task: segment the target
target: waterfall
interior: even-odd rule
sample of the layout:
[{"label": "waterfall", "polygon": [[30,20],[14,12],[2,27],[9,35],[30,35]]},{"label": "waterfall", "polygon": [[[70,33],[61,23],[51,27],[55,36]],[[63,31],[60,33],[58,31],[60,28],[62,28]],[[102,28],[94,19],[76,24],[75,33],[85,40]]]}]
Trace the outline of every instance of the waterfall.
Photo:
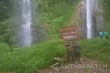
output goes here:
[{"label": "waterfall", "polygon": [[91,17],[92,19],[91,14],[91,8],[90,4],[91,6],[90,0],[88,0],[86,1],[87,13],[87,37],[88,39],[92,37],[92,24]]},{"label": "waterfall", "polygon": [[31,1],[29,0],[21,0],[22,2],[22,17],[23,23],[20,28],[19,30],[20,44],[21,47],[30,46],[31,44]]},{"label": "waterfall", "polygon": [[99,30],[103,30],[104,28],[104,24],[103,11],[102,4],[100,0],[82,0],[81,3],[83,7],[82,11],[81,12],[82,16],[81,14],[82,17],[80,18],[82,19],[81,32],[82,38],[86,38],[91,39],[89,38],[97,37],[97,33]]}]

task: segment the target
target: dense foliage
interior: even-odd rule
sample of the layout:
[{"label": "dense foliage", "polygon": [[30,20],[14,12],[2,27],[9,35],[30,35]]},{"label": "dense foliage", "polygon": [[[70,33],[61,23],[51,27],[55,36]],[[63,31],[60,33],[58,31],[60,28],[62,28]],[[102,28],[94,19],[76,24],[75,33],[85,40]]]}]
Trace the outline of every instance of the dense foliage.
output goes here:
[{"label": "dense foliage", "polygon": [[[61,28],[69,25],[67,24],[70,19],[72,14],[73,14],[75,7],[78,1],[79,0],[32,0],[32,6],[31,4],[32,10],[32,31],[33,33],[31,34],[35,37],[33,38],[37,38],[33,41],[35,44],[37,40],[37,42],[49,39],[55,39],[60,37],[59,31],[60,29]],[[5,24],[4,24],[7,20],[12,19],[9,21],[11,21],[15,22],[14,25],[18,26],[17,27],[21,25],[20,23],[18,24],[16,23],[20,22],[19,19],[21,19],[22,16],[21,15],[22,12],[21,7],[22,9],[21,5],[21,3],[22,5],[21,0],[13,0],[15,1],[10,0],[6,1],[8,0],[0,0],[0,20],[1,24],[0,28],[3,28],[4,25],[5,27]],[[16,20],[11,18],[13,18],[14,17],[19,17]],[[14,32],[12,35],[15,37],[16,37],[16,35]],[[12,26],[14,24],[12,23],[12,25],[10,23],[10,26]],[[5,29],[4,27],[4,29],[8,30],[7,26]],[[11,29],[9,30],[13,29],[13,27],[9,27]],[[14,38],[12,39],[16,41],[16,39]],[[17,28],[14,30],[17,31]],[[22,20],[21,21],[22,23]]]},{"label": "dense foliage", "polygon": [[30,47],[18,49],[19,48],[15,49],[14,50],[13,52],[9,52],[8,46],[5,45],[7,44],[2,43],[0,44],[0,48],[4,48],[5,49],[0,49],[0,59],[1,57],[0,61],[1,65],[0,63],[0,72],[6,72],[10,71],[16,73],[38,73],[36,72],[38,69],[42,69],[48,67],[50,68],[53,63],[54,65],[55,60],[54,62],[54,57],[58,56],[61,57],[65,55],[66,51],[64,46],[63,46],[64,44],[62,40],[50,40],[52,41],[48,41],[44,43],[40,43],[36,45]]},{"label": "dense foliage", "polygon": [[15,38],[12,37],[15,37],[15,32],[17,29],[16,30],[17,22],[18,22],[16,17],[15,16],[15,12],[14,11],[16,6],[17,8],[17,0],[11,1],[13,0],[0,0],[0,41],[3,42],[7,43],[12,51],[12,44],[15,43]]},{"label": "dense foliage", "polygon": [[74,11],[79,0],[37,0],[34,2],[35,12],[37,12],[33,14],[34,18],[33,16],[33,22],[34,22],[32,26],[34,27],[37,32],[38,38],[39,40],[43,40],[48,38],[51,39],[55,39],[60,37],[60,36],[59,32],[60,28],[67,26],[68,26],[68,23],[71,18]]},{"label": "dense foliage", "polygon": [[106,64],[108,65],[108,68],[110,68],[110,45],[109,47],[110,41],[104,38],[103,39],[97,38],[93,38],[88,40],[86,39],[84,39],[79,42],[80,44],[81,49],[82,47],[82,54],[89,58],[95,59],[99,60],[99,63]]},{"label": "dense foliage", "polygon": [[[64,45],[64,42],[61,40],[51,40],[43,43],[40,43],[36,45],[34,45],[30,47],[19,49],[18,48],[13,51],[14,52],[9,52],[8,46],[5,45],[7,44],[2,43],[0,44],[0,48],[4,48],[5,49],[0,49],[0,53],[1,57],[0,62],[1,63],[0,67],[0,71],[4,72],[11,71],[17,73],[37,73],[35,72],[39,69],[50,68],[51,65],[55,63],[57,63],[52,59],[57,56],[58,57],[65,57],[66,55],[66,49]],[[107,40],[103,38],[103,39],[98,38],[94,38],[92,39],[88,39],[90,40],[85,39],[78,41],[79,44],[82,49],[81,48],[81,53],[86,56],[93,59],[98,59],[100,63],[107,64],[109,68],[110,66],[110,52],[109,54],[110,49],[108,48],[110,48],[109,43],[110,45],[110,41]]]},{"label": "dense foliage", "polygon": [[15,26],[16,22],[15,22],[14,18],[10,18],[8,19],[4,20],[6,21],[0,22],[0,40],[3,41],[9,45],[11,51],[12,51],[12,47],[11,44],[15,41],[12,41],[12,40],[15,35],[14,35],[16,27]]},{"label": "dense foliage", "polygon": [[104,14],[105,26],[105,30],[108,30],[110,33],[110,28],[109,30],[110,24],[110,0],[100,0],[102,1],[104,13],[102,14]]},{"label": "dense foliage", "polygon": [[[53,40],[51,40],[34,45],[29,47],[23,48],[14,48],[12,52],[10,52],[9,47],[9,45],[11,49],[11,45],[16,44],[16,36],[15,32],[17,27],[20,23],[18,19],[15,17],[13,17],[17,14],[19,15],[20,13],[16,13],[20,11],[19,4],[20,4],[19,0],[0,0],[0,73],[1,71],[4,72],[11,71],[17,73],[33,73],[37,71],[38,69],[42,69],[48,67],[49,67],[54,63],[55,63],[53,59],[55,56],[64,57],[66,54],[65,46],[63,41],[58,39],[60,36],[59,32],[60,28],[69,26],[68,22],[69,22],[72,16],[75,11],[76,6],[79,0],[31,0],[32,2],[32,27],[33,35],[35,35],[34,39],[35,38],[37,38],[38,43],[40,41],[47,40],[47,38],[51,39],[55,39]],[[109,58],[110,52],[109,54],[110,49],[109,48],[110,41],[105,39],[93,38],[95,39],[88,39],[90,40],[84,39],[80,41],[79,42],[81,49],[82,47],[82,52],[86,57],[97,59],[104,63],[108,64],[110,67],[110,56]],[[101,0],[103,4],[104,12],[104,17],[106,25],[105,26],[106,29],[109,30],[110,25],[110,10],[110,0]],[[36,39],[35,42],[36,44]]]},{"label": "dense foliage", "polygon": [[17,6],[17,0],[11,1],[13,0],[0,0],[0,21],[3,21],[8,18],[12,17],[15,13],[14,12],[16,6],[17,8],[16,4]]}]

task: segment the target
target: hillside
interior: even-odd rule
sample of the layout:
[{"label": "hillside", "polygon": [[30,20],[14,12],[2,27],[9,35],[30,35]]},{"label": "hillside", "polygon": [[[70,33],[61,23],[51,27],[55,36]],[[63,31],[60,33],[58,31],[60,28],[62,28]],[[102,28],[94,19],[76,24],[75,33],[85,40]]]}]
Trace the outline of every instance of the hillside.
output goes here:
[{"label": "hillside", "polygon": [[[18,33],[18,29],[16,28],[22,28],[21,24],[24,22],[19,18],[23,15],[18,11],[20,11],[22,7],[20,7],[21,2],[17,0],[14,1],[10,0],[1,0],[0,3],[1,7],[0,5],[1,12],[0,10],[0,45],[0,73],[2,72],[25,73],[38,73],[39,70],[44,71],[40,73],[43,73],[48,70],[52,70],[53,72],[53,69],[51,69],[51,65],[55,64],[57,61],[53,59],[56,57],[58,57],[65,60],[63,61],[61,61],[60,64],[67,64],[67,60],[66,62],[67,56],[66,51],[65,44],[64,40],[61,39],[60,32],[59,30],[64,27],[68,27],[76,25],[78,25],[83,22],[81,21],[79,24],[78,19],[78,5],[80,4],[80,0],[33,0],[31,5],[32,9],[32,25],[31,23],[32,30],[31,28],[32,34],[32,45],[27,47],[20,47],[18,44],[19,39],[16,38],[18,38],[17,33]],[[109,70],[110,68],[110,48],[109,44],[110,44],[109,38],[107,41],[105,38],[101,39],[98,37],[93,37],[95,38],[87,39],[78,39],[78,42],[81,48],[82,60],[83,58],[84,64],[91,64],[95,63],[100,64],[106,64],[107,66],[107,70]],[[101,2],[103,5],[103,10],[104,10],[103,14],[105,23],[104,26],[104,31],[107,30],[110,32],[110,28],[109,30],[110,24],[110,11],[109,13],[110,5],[109,6],[110,1],[108,0],[101,0]],[[101,73],[100,71],[106,69],[92,69],[94,70],[87,68],[83,68],[81,69],[66,70],[65,68],[63,72],[63,70],[58,72],[58,73],[62,73],[66,72],[71,73],[73,72],[73,70],[77,72],[75,73],[86,73],[84,72],[91,73],[95,73],[92,71],[97,71],[97,73]],[[26,42],[27,40],[23,41]],[[107,72],[110,73],[110,71]],[[24,35],[26,34],[21,34]],[[11,46],[11,50],[10,48]]]},{"label": "hillside", "polygon": [[63,57],[65,54],[66,53],[63,41],[61,40],[50,40],[52,41],[43,42],[45,43],[40,43],[36,45],[30,46],[32,47],[22,48],[15,48],[13,52],[10,52],[9,49],[9,47],[5,45],[7,44],[0,44],[0,48],[2,48],[4,49],[0,49],[0,64],[1,62],[0,67],[0,72],[7,72],[9,71],[17,73],[33,73],[37,71],[38,69],[42,69],[45,68],[50,67],[50,65],[54,63],[53,58],[56,56]]},{"label": "hillside", "polygon": [[106,31],[107,29],[110,33],[110,28],[109,30],[110,24],[109,26],[110,22],[110,19],[109,21],[110,17],[109,15],[110,15],[109,9],[110,11],[110,4],[109,6],[110,1],[108,0],[102,0],[101,3],[102,1],[104,12],[103,14],[105,22],[105,26],[104,26]]},{"label": "hillside", "polygon": [[[66,49],[64,45],[64,42],[61,40],[50,40],[52,41],[43,42],[45,43],[40,43],[36,45],[34,45],[30,47],[24,48],[20,48],[22,49],[18,48],[14,49],[15,50],[13,52],[10,52],[7,45],[4,49],[5,50],[1,49],[0,52],[1,57],[0,61],[1,65],[0,66],[0,71],[5,72],[10,71],[18,73],[31,73],[31,72],[33,73],[40,69],[50,68],[51,65],[55,63],[54,59],[52,58],[57,57],[66,58]],[[109,46],[110,42],[107,40],[105,39],[96,38],[88,40],[86,39],[78,41],[80,46],[82,49],[81,51],[83,55],[84,55],[89,58],[97,60],[101,63],[99,64],[107,64],[109,68],[110,67],[109,54],[110,56],[109,50],[110,52]],[[6,44],[1,44],[0,48]],[[86,60],[88,61],[89,60],[85,59]],[[85,61],[83,62],[86,63]]]},{"label": "hillside", "polygon": [[[40,4],[36,4],[38,5],[36,7],[38,8],[35,8],[36,13],[34,13],[35,15],[33,18],[34,23],[33,23],[32,27],[36,30],[33,31],[37,31],[37,33],[35,32],[33,33],[37,34],[38,40],[39,38],[38,42],[39,41],[50,39],[56,39],[60,38],[60,32],[59,30],[64,27],[76,25],[77,21],[77,17],[76,12],[77,8],[76,10],[77,5],[79,2],[79,0],[68,0],[62,1],[58,0],[60,1],[53,1],[55,2],[51,1],[47,1],[47,4],[44,4],[43,5],[43,1],[39,2],[37,1],[34,3],[38,3]],[[39,6],[41,3],[42,7],[39,7]],[[74,19],[76,20],[72,21],[73,17]],[[45,3],[45,0],[44,2]],[[49,4],[50,3],[52,4]]]}]

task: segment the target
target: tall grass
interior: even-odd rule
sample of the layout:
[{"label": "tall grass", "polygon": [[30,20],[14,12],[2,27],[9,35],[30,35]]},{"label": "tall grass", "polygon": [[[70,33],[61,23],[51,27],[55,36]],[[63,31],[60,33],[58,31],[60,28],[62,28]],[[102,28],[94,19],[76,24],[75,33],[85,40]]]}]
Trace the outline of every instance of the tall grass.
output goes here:
[{"label": "tall grass", "polygon": [[65,55],[65,47],[62,45],[64,45],[62,40],[52,40],[50,41],[49,41],[35,45],[31,46],[32,47],[22,48],[17,48],[13,50],[15,51],[11,52],[8,52],[10,51],[6,52],[4,51],[2,55],[0,57],[0,71],[4,72],[11,71],[17,73],[33,73],[39,69],[44,69],[42,68],[50,67],[54,62],[53,58],[56,56],[57,56],[61,57]]},{"label": "tall grass", "polygon": [[[65,46],[64,47],[64,42],[61,40],[51,40],[46,42],[45,42],[37,44],[38,45],[34,45],[30,47],[20,48],[15,48],[13,52],[10,52],[9,47],[8,49],[8,45],[7,47],[6,44],[1,43],[0,46],[0,71],[4,72],[11,71],[17,73],[36,73],[37,70],[40,69],[48,68],[53,64],[56,62],[52,59],[56,56],[61,57],[65,57],[66,53]],[[79,44],[82,49],[83,50],[81,50],[84,55],[90,58],[97,59],[102,63],[108,64],[109,67],[110,65],[110,45],[109,47],[110,42],[109,40],[97,38],[92,38],[94,39],[84,39],[79,41]]]},{"label": "tall grass", "polygon": [[86,56],[93,59],[98,59],[101,63],[108,64],[109,68],[110,66],[110,39],[108,40],[107,41],[104,37],[103,39],[97,38],[94,38],[90,39],[87,40],[87,39],[82,40],[79,42],[81,47],[82,47],[82,53]]}]

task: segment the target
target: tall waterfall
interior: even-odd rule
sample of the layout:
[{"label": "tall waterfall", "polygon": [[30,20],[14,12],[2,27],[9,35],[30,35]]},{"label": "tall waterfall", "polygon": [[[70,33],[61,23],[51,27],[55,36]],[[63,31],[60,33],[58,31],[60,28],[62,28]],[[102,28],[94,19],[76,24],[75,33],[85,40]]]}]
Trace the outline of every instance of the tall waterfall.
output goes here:
[{"label": "tall waterfall", "polygon": [[23,47],[32,45],[31,44],[31,0],[22,0],[22,19],[23,17],[22,21],[23,19],[23,24],[21,25],[20,32],[20,41],[21,39],[20,44],[22,47]]},{"label": "tall waterfall", "polygon": [[91,14],[91,5],[90,0],[86,0],[87,13],[87,37],[88,39],[92,37],[92,27]]},{"label": "tall waterfall", "polygon": [[83,0],[79,3],[82,7],[82,8],[80,12],[81,12],[81,16],[80,19],[82,19],[81,27],[79,28],[81,28],[81,32],[79,33],[81,33],[81,37],[84,38],[88,38],[89,39],[95,37],[97,37],[97,32],[100,30],[104,30],[104,23],[105,25],[103,15],[103,9],[102,4],[100,0]]}]

